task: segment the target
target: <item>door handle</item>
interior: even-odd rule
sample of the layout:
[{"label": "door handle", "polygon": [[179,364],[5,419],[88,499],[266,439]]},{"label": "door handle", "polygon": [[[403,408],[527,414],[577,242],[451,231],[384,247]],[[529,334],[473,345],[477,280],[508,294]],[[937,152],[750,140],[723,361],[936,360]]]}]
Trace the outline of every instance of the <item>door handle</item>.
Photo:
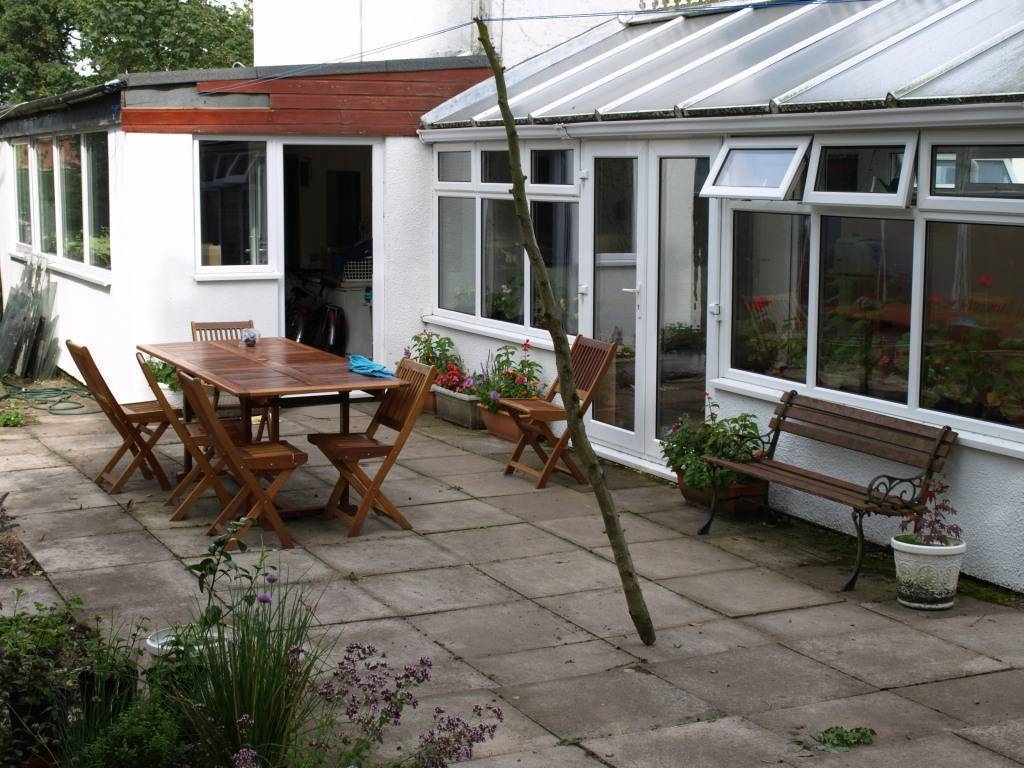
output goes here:
[{"label": "door handle", "polygon": [[641,290],[639,286],[634,288],[621,288],[622,292],[634,294],[639,294]]}]

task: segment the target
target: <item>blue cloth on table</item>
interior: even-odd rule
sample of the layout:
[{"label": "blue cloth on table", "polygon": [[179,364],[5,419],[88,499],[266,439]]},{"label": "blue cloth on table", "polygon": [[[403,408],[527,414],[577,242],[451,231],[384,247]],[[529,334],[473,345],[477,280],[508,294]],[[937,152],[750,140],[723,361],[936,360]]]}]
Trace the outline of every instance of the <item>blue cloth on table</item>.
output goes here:
[{"label": "blue cloth on table", "polygon": [[363,356],[353,354],[348,356],[349,365],[349,369],[353,372],[365,375],[381,377],[389,377],[394,376],[394,372],[388,369],[382,364],[369,359]]}]

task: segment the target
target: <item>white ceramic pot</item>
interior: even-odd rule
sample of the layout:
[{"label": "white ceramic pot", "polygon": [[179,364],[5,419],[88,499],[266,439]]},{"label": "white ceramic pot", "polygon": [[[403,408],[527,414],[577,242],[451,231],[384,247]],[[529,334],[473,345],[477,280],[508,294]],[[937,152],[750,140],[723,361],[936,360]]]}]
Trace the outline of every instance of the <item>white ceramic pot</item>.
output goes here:
[{"label": "white ceramic pot", "polygon": [[938,610],[950,608],[954,602],[963,554],[967,545],[961,541],[948,545],[926,545],[909,543],[895,538],[891,539],[897,575],[897,599],[899,603],[908,607],[927,610]]},{"label": "white ceramic pot", "polygon": [[163,392],[166,398],[172,407],[177,408],[182,407],[183,401],[183,394],[181,390],[172,390],[169,385],[163,383],[159,383],[159,386]]},{"label": "white ceramic pot", "polygon": [[[181,645],[178,636],[179,628],[170,627],[159,630],[148,635],[145,642],[147,650],[151,656],[156,657],[166,656]],[[233,632],[230,627],[223,627],[223,636],[230,641]],[[216,641],[216,634],[212,629],[209,635],[211,641]],[[206,644],[202,641],[197,641],[197,648]]]}]

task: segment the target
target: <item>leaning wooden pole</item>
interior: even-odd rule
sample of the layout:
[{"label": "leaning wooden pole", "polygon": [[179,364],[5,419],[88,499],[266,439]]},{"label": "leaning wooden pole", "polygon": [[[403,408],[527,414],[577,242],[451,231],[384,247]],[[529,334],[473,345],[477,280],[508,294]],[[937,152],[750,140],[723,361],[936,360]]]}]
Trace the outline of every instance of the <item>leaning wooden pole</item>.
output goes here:
[{"label": "leaning wooden pole", "polygon": [[596,454],[589,440],[580,411],[580,403],[571,367],[570,346],[550,284],[545,264],[536,239],[525,190],[525,180],[522,172],[517,129],[507,99],[507,92],[502,66],[491,42],[486,24],[481,18],[475,18],[480,40],[494,74],[498,103],[507,135],[514,204],[531,267],[532,281],[542,304],[541,324],[549,331],[554,348],[561,395],[578,462],[582,465],[594,490],[622,584],[630,616],[642,642],[647,645],[655,644],[655,631],[636,574],[611,493],[608,488]]}]

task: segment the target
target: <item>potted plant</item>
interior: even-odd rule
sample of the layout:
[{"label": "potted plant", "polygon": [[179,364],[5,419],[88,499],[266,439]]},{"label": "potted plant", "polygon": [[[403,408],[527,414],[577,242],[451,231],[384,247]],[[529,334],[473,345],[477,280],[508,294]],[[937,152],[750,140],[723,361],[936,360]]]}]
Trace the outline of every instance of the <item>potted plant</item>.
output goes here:
[{"label": "potted plant", "polygon": [[921,505],[903,517],[899,527],[904,533],[894,536],[891,541],[896,569],[898,603],[908,607],[929,610],[947,609],[953,605],[963,556],[966,546],[961,538],[962,532],[959,526],[948,521],[957,512],[946,495],[949,486],[940,479],[933,479],[932,484],[926,488]]},{"label": "potted plant", "polygon": [[404,357],[413,359],[423,364],[434,366],[437,371],[437,377],[431,391],[424,404],[423,411],[430,414],[436,414],[449,422],[458,417],[459,406],[443,405],[444,413],[438,412],[437,393],[441,391],[461,393],[465,388],[466,375],[461,357],[455,350],[454,342],[450,337],[425,329],[412,337],[410,344],[404,351]]},{"label": "potted plant", "polygon": [[700,457],[707,455],[738,461],[745,461],[762,455],[764,444],[754,414],[745,412],[736,416],[723,418],[718,415],[719,405],[706,392],[706,417],[699,421],[685,414],[670,427],[660,443],[667,467],[676,473],[680,490],[687,502],[707,508],[711,505],[713,491],[715,491],[719,510],[734,511],[739,501],[766,502],[767,482],[744,477],[730,470],[705,463]]},{"label": "potted plant", "polygon": [[498,401],[503,398],[514,399],[529,399],[542,397],[543,389],[540,378],[542,367],[539,362],[529,357],[530,343],[527,339],[518,349],[513,345],[504,345],[488,357],[481,370],[473,376],[473,390],[479,398],[479,410],[485,426],[493,435],[513,441],[518,439],[519,431],[510,415],[499,408]]},{"label": "potted plant", "polygon": [[182,395],[176,373],[176,367],[166,362],[149,356],[146,362],[171,405],[177,407],[182,407]]}]

